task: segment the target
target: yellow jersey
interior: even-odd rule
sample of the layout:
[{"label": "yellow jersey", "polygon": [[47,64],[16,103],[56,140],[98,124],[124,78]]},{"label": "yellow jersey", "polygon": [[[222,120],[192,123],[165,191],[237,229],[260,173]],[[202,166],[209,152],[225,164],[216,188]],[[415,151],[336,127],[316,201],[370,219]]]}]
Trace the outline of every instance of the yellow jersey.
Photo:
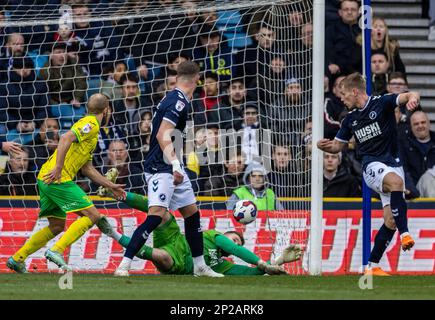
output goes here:
[{"label": "yellow jersey", "polygon": [[[94,115],[89,115],[82,118],[74,124],[70,130],[76,135],[77,141],[72,143],[66,155],[61,175],[61,182],[65,182],[72,181],[82,166],[92,159],[92,155],[97,144],[100,126],[98,121]],[[52,156],[44,163],[38,175],[38,180],[43,180],[43,178],[47,173],[53,169],[56,164],[57,154],[58,150],[56,149]]]}]

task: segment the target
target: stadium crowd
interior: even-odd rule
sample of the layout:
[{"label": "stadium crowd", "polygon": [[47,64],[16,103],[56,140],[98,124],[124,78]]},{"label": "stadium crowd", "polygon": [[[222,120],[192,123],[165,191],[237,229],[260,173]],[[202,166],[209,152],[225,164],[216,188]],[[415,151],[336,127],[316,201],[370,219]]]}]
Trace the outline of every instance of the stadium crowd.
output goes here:
[{"label": "stadium crowd", "polygon": [[[146,194],[142,163],[149,149],[152,114],[167,91],[174,89],[178,63],[191,59],[199,64],[203,77],[192,101],[192,150],[185,151],[186,170],[198,195],[229,197],[231,202],[250,193],[257,198],[266,198],[265,209],[281,208],[283,204],[276,198],[305,196],[309,195],[311,140],[311,89],[313,30],[311,18],[302,1],[299,5],[287,5],[283,28],[276,29],[264,10],[195,10],[198,2],[185,0],[127,1],[66,1],[54,0],[28,1],[12,1],[0,10],[0,21],[12,20],[21,12],[41,13],[47,9],[56,10],[63,4],[72,5],[72,24],[0,27],[0,139],[3,151],[0,157],[0,195],[36,195],[36,173],[44,162],[55,150],[61,134],[86,113],[86,101],[94,93],[101,92],[110,98],[111,116],[108,125],[101,129],[98,144],[93,157],[94,165],[104,173],[114,166],[120,171],[117,183],[126,184],[126,190]],[[325,98],[324,105],[324,136],[332,139],[339,130],[341,121],[348,111],[341,101],[340,82],[345,76],[362,68],[361,43],[361,30],[358,24],[360,4],[354,0],[327,0],[325,43]],[[406,177],[407,198],[435,196],[435,132],[431,132],[429,118],[422,110],[409,115],[403,107],[396,110],[397,130]],[[389,36],[388,27],[384,19],[376,16],[372,21],[372,56],[371,61],[373,94],[402,93],[408,90],[406,67],[400,57],[400,44]],[[348,149],[337,155],[324,153],[324,195],[330,197],[353,197],[361,195],[361,166],[355,144],[350,142]],[[106,10],[136,14],[137,18],[104,21],[89,19]],[[85,191],[96,193],[97,187],[79,175],[78,182]],[[151,5],[161,14],[155,16],[140,16]],[[9,153],[10,141],[21,144],[22,151]],[[239,138],[229,144],[230,130],[239,132]],[[186,14],[170,10],[175,5],[186,8]]]}]

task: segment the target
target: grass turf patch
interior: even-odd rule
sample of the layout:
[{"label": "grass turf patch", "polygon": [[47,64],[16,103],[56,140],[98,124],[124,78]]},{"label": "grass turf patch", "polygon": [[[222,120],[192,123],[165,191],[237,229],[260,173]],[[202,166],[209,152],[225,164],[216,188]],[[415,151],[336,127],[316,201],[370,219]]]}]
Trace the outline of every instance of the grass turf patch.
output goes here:
[{"label": "grass turf patch", "polygon": [[358,285],[359,276],[324,276],[320,277],[300,276],[234,276],[222,278],[197,278],[190,276],[131,276],[127,278],[119,278],[109,275],[73,274],[73,289],[60,290],[58,283],[61,275],[57,274],[0,274],[0,299],[151,299],[158,299],[181,300],[185,299],[246,300],[281,299],[289,300],[302,299],[413,299],[435,299],[435,276],[398,276],[373,278],[373,290],[361,290]]}]

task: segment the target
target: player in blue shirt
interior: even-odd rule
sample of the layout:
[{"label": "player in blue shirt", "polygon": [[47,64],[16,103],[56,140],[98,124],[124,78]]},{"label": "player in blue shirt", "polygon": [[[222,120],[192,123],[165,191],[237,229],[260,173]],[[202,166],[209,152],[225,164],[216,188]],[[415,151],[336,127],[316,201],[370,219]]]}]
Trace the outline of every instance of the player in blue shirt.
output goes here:
[{"label": "player in blue shirt", "polygon": [[364,180],[371,189],[380,194],[384,212],[384,223],[376,235],[374,246],[369,259],[369,264],[364,273],[375,275],[389,275],[378,266],[379,261],[392,238],[397,227],[401,236],[401,244],[404,251],[409,250],[413,247],[414,241],[409,233],[407,223],[407,207],[404,195],[404,173],[399,156],[396,125],[394,111],[397,106],[405,104],[409,111],[413,111],[418,107],[420,99],[418,92],[410,92],[399,94],[389,94],[381,96],[367,96],[365,80],[361,74],[353,73],[341,81],[342,101],[350,111],[343,121],[341,127],[334,140],[324,139],[317,142],[318,148],[326,152],[337,153],[341,151],[354,134],[362,161]]},{"label": "player in blue shirt", "polygon": [[185,223],[185,237],[190,247],[194,265],[194,276],[224,277],[223,275],[215,272],[205,263],[203,252],[203,238],[200,223],[200,217],[190,180],[177,157],[177,153],[183,149],[183,134],[191,107],[190,101],[197,85],[200,70],[197,64],[189,60],[178,65],[176,88],[167,94],[158,105],[152,121],[152,131],[150,139],[150,148],[144,163],[145,176],[148,187],[149,212],[145,221],[134,232],[131,240],[126,249],[123,259],[115,272],[115,276],[128,276],[132,260],[144,244],[153,230],[160,224],[167,209],[178,210],[183,215]]}]

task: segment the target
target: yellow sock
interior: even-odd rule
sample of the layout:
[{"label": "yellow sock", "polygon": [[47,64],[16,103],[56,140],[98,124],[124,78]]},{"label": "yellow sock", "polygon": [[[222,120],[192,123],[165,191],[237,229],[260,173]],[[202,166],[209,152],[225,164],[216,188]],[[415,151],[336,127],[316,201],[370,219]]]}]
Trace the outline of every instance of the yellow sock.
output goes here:
[{"label": "yellow sock", "polygon": [[13,255],[13,259],[18,262],[24,262],[27,257],[41,248],[50,240],[55,237],[49,228],[50,227],[45,227],[31,236],[25,244]]},{"label": "yellow sock", "polygon": [[91,228],[94,224],[88,217],[84,216],[72,223],[70,227],[66,231],[63,235],[54,245],[51,249],[52,250],[62,254],[68,246],[69,246],[79,239],[85,232]]}]

